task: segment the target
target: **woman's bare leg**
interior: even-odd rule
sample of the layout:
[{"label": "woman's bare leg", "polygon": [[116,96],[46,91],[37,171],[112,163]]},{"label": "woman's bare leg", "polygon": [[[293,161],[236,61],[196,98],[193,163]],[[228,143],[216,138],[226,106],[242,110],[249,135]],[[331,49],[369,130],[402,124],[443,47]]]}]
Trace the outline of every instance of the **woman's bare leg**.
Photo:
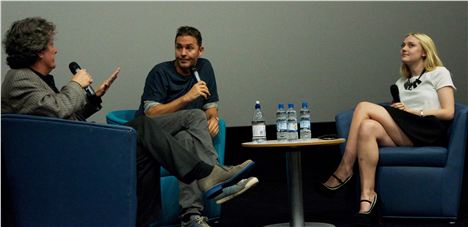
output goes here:
[{"label": "woman's bare leg", "polygon": [[[407,138],[402,132],[385,109],[381,106],[373,103],[367,102],[360,102],[356,107],[354,111],[349,133],[344,153],[341,161],[334,173],[336,176],[342,180],[344,180],[353,174],[353,167],[355,162],[357,158],[357,151],[358,135],[361,123],[365,120],[374,119],[378,121],[382,121],[390,131],[395,133],[396,137],[395,139],[399,141],[404,141],[405,137],[407,140]],[[325,183],[326,186],[333,187],[339,185],[338,180],[331,176]],[[400,134],[404,136],[398,135]]]},{"label": "woman's bare leg", "polygon": [[[369,106],[370,119],[366,119],[362,121],[358,130],[357,143],[357,153],[359,164],[359,169],[361,180],[361,199],[372,201],[376,195],[375,188],[375,177],[379,156],[379,145],[386,146],[396,146],[401,145],[408,146],[412,146],[412,143],[396,124],[388,113],[383,107],[377,106]],[[371,204],[363,201],[360,205],[360,214],[369,211]]]},{"label": "woman's bare leg", "polygon": [[[349,132],[344,154],[339,165],[334,173],[336,176],[342,180],[344,180],[353,174],[353,167],[357,157],[357,135],[359,127],[362,121],[370,118],[367,110],[367,106],[372,105],[376,105],[371,103],[365,102],[360,102],[356,107],[354,111]],[[330,176],[328,180],[324,184],[330,187],[334,187],[339,185],[339,181],[333,177]]]}]

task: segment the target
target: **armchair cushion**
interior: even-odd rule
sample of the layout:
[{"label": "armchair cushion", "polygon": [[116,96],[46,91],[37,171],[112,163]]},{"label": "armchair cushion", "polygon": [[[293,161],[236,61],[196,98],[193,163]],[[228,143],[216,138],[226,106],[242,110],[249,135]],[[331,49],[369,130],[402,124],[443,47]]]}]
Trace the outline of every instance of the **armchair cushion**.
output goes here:
[{"label": "armchair cushion", "polygon": [[446,164],[448,150],[444,147],[381,147],[379,150],[379,165],[386,166],[435,166],[442,167]]}]

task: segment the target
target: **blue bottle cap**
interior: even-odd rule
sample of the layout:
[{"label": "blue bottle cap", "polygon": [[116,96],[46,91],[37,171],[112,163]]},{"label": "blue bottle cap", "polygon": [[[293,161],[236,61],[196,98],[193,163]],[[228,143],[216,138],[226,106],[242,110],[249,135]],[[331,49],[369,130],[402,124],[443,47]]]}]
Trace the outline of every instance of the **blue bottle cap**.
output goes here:
[{"label": "blue bottle cap", "polygon": [[303,103],[302,101],[302,108],[308,108],[308,103],[304,101]]},{"label": "blue bottle cap", "polygon": [[294,104],[290,103],[288,104],[288,108],[294,108]]},{"label": "blue bottle cap", "polygon": [[255,105],[255,109],[259,109],[260,107],[260,101],[257,100]]},{"label": "blue bottle cap", "polygon": [[284,104],[280,103],[279,105],[278,103],[278,109],[284,109]]}]

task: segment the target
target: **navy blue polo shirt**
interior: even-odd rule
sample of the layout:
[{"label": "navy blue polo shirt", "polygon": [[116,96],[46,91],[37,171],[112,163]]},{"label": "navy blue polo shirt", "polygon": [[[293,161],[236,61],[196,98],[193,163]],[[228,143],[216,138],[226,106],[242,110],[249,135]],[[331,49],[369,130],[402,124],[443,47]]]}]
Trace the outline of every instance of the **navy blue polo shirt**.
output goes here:
[{"label": "navy blue polo shirt", "polygon": [[[186,94],[193,86],[197,81],[194,75],[186,76],[180,74],[176,71],[175,62],[174,60],[157,64],[149,73],[146,79],[143,94],[142,93],[139,109],[137,115],[143,115],[145,110],[145,103],[147,108],[151,107],[159,103],[164,104],[168,103]],[[196,65],[201,81],[202,79],[206,84],[211,94],[206,100],[202,95],[182,108],[183,109],[206,109],[213,106],[216,106],[219,100],[214,72],[210,62],[207,59],[199,58]]]}]

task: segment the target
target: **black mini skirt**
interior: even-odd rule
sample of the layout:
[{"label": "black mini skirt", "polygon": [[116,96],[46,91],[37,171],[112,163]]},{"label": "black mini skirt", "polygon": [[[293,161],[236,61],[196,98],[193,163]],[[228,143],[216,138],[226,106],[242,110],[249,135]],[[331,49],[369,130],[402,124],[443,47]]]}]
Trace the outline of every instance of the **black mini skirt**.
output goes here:
[{"label": "black mini skirt", "polygon": [[396,123],[414,144],[414,146],[447,146],[448,142],[448,138],[447,131],[452,121],[443,121],[431,115],[422,117],[387,105],[383,105],[383,106],[391,116]]}]

